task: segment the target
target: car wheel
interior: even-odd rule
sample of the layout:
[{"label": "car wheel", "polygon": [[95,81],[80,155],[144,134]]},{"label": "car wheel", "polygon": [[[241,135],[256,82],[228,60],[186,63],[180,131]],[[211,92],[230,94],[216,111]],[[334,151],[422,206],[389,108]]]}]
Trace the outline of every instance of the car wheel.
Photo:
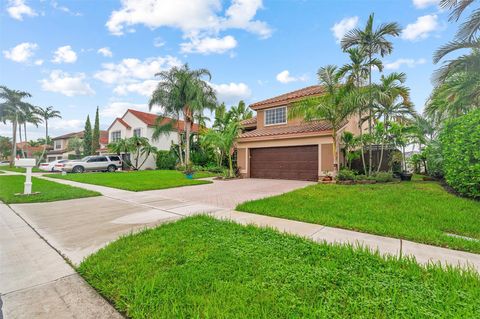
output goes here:
[{"label": "car wheel", "polygon": [[75,173],[82,173],[84,172],[84,168],[81,166],[76,166],[71,170]]},{"label": "car wheel", "polygon": [[115,172],[117,168],[116,167],[115,165],[109,165],[107,169],[108,172]]}]

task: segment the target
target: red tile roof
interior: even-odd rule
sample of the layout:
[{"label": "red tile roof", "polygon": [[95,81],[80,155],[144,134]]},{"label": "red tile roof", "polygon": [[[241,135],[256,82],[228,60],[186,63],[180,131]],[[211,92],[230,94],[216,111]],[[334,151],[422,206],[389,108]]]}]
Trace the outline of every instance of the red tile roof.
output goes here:
[{"label": "red tile roof", "polygon": [[324,121],[312,121],[297,125],[292,126],[270,127],[258,129],[244,133],[239,136],[239,139],[260,138],[264,137],[287,136],[295,134],[323,133],[328,133],[332,130],[332,126],[328,122]]},{"label": "red tile roof", "polygon": [[[155,126],[156,119],[160,116],[156,114],[155,114],[138,111],[139,110],[128,109],[127,112],[129,112],[135,116],[143,122],[149,126]],[[183,131],[185,123],[181,120],[180,120],[178,121],[177,122],[177,128],[178,128]],[[166,124],[173,120],[169,118],[164,118],[161,123],[162,125]],[[199,128],[198,124],[194,124],[192,130],[194,132],[198,132]]]},{"label": "red tile roof", "polygon": [[[84,131],[79,131],[81,132],[75,132],[66,134],[52,138],[52,140],[67,139],[69,139],[74,137],[83,138],[84,136]],[[108,131],[104,130],[101,130],[100,133],[100,143],[104,144],[108,143]]]},{"label": "red tile roof", "polygon": [[108,131],[101,130],[100,133],[99,143],[102,144],[108,144]]},{"label": "red tile roof", "polygon": [[256,117],[252,117],[252,118],[241,121],[240,124],[244,127],[252,127],[256,126],[257,122],[257,117],[255,116]]},{"label": "red tile roof", "polygon": [[250,107],[254,110],[258,110],[278,106],[285,105],[290,103],[301,99],[307,97],[320,95],[325,92],[323,87],[319,85],[314,85],[308,87],[291,92],[287,93],[271,98],[251,104]]}]

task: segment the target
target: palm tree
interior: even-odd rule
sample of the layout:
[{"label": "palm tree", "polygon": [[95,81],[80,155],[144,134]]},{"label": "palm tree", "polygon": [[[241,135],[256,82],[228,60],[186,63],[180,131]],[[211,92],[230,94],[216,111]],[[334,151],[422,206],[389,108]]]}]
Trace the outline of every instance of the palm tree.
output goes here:
[{"label": "palm tree", "polygon": [[49,106],[45,108],[39,107],[36,108],[36,113],[43,119],[45,126],[45,143],[44,147],[42,151],[42,155],[40,158],[40,160],[44,158],[45,152],[48,145],[49,138],[48,133],[48,122],[50,119],[57,118],[61,118],[61,115],[59,111],[53,109],[53,106]]},{"label": "palm tree", "polygon": [[338,130],[344,125],[348,118],[355,111],[357,94],[352,88],[352,84],[342,82],[342,77],[336,66],[332,65],[328,65],[319,69],[318,74],[320,85],[324,86],[326,93],[318,97],[308,98],[295,103],[289,110],[289,118],[296,118],[300,117],[307,121],[322,119],[328,122],[332,127],[334,163],[334,169],[338,171],[339,156],[337,149],[338,138],[337,137]]},{"label": "palm tree", "polygon": [[24,98],[31,97],[31,93],[16,90],[12,90],[4,86],[0,86],[0,97],[3,101],[0,105],[0,119],[4,124],[7,121],[11,122],[12,126],[12,149],[10,161],[10,166],[13,167],[13,163],[16,156],[16,137],[19,114],[21,114],[21,108],[29,106],[32,107],[29,103],[22,101]]},{"label": "palm tree", "polygon": [[[383,69],[383,64],[379,59],[375,58],[368,60],[364,52],[357,47],[353,47],[346,50],[349,55],[350,61],[339,69],[339,74],[342,76],[346,76],[347,81],[354,85],[357,90],[360,91],[369,75],[370,69],[371,67],[375,67],[381,72]],[[361,155],[363,170],[365,172],[367,171],[366,167],[365,158],[363,134],[363,122],[364,124],[363,116],[365,113],[365,108],[369,106],[362,103],[357,104],[358,114],[358,126],[360,134]]]},{"label": "palm tree", "polygon": [[234,118],[238,121],[249,119],[253,117],[253,113],[252,110],[248,109],[245,103],[242,99],[238,104],[237,106],[233,106],[230,110],[229,112],[233,118]]},{"label": "palm tree", "polygon": [[36,112],[35,113],[36,109],[37,108],[33,107],[32,108],[28,108],[24,109],[23,113],[24,119],[24,140],[26,141],[28,140],[27,135],[27,123],[33,124],[36,128],[43,121],[41,117],[40,118]]},{"label": "palm tree", "polygon": [[[181,114],[184,121],[184,129],[186,136],[185,141],[185,163],[187,166],[190,162],[190,136],[195,117],[203,113],[205,109],[214,110],[216,103],[216,97],[213,88],[207,83],[211,78],[210,72],[206,69],[191,70],[186,63],[181,67],[174,67],[167,71],[161,71],[155,75],[160,77],[160,81],[152,95],[148,105],[150,109],[155,105],[161,105],[167,114],[177,113]],[[205,82],[204,78],[208,79]]]},{"label": "palm tree", "polygon": [[385,139],[388,131],[391,120],[402,118],[414,114],[413,106],[410,100],[409,93],[410,89],[404,85],[406,78],[406,74],[394,72],[386,76],[382,75],[380,80],[380,84],[374,86],[374,98],[375,102],[373,107],[374,113],[377,119],[383,119],[384,124],[383,127],[384,131],[382,135],[382,139],[379,163],[377,169],[377,174],[380,170],[383,159],[385,143]]},{"label": "palm tree", "polygon": [[[374,30],[373,26],[374,14],[371,13],[364,30],[356,28],[348,32],[341,41],[341,46],[344,51],[350,49],[348,48],[356,47],[368,57],[368,76],[369,98],[368,123],[369,134],[371,135],[373,126],[372,119],[372,111],[373,97],[371,92],[373,60],[375,55],[379,53],[382,58],[393,51],[393,44],[387,40],[387,36],[391,36],[395,37],[399,35],[401,30],[399,25],[396,23],[388,23],[382,24]],[[369,162],[368,173],[370,176],[372,169],[372,148],[370,144],[369,151]]]},{"label": "palm tree", "polygon": [[[472,12],[469,16],[466,21],[461,24],[460,28],[457,32],[455,38],[460,41],[470,41],[476,38],[477,33],[480,29],[480,8],[472,9]],[[440,7],[451,10],[449,21],[458,21],[463,12],[475,2],[474,0],[440,0]]]}]

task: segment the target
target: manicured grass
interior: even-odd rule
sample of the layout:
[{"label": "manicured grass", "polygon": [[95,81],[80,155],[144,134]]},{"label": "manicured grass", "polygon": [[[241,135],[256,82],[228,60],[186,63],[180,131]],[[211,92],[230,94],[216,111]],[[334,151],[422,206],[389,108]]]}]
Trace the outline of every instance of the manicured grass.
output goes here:
[{"label": "manicured grass", "polygon": [[57,183],[33,177],[32,180],[32,192],[40,192],[40,194],[25,196],[15,196],[14,193],[23,193],[25,176],[21,175],[0,176],[0,200],[7,204],[14,203],[22,203],[45,202],[95,196],[101,195],[97,192],[96,192]]},{"label": "manicured grass", "polygon": [[[8,171],[22,173],[26,173],[26,169],[21,167],[17,167],[1,166],[0,169],[0,171]],[[33,167],[32,170],[32,172],[44,172],[42,171],[36,167]]]},{"label": "manicured grass", "polygon": [[[436,182],[413,181],[400,183],[365,185],[314,185],[274,197],[243,203],[238,206],[237,210],[259,214],[272,216],[349,229],[404,239],[478,253],[480,253],[480,202],[457,197],[447,192]],[[470,240],[449,236],[445,233],[455,234],[472,238],[478,240]]]},{"label": "manicured grass", "polygon": [[219,175],[219,174],[206,171],[197,171],[199,172],[195,172],[194,177],[193,175],[194,179],[206,178],[213,177],[215,177]]},{"label": "manicured grass", "polygon": [[89,257],[79,266],[78,271],[88,282],[130,318],[390,318],[418,318],[422,317],[473,318],[480,313],[480,278],[477,273],[453,269],[443,270],[437,266],[422,267],[410,260],[386,259],[364,250],[347,247],[316,243],[297,237],[285,235],[272,230],[239,225],[202,216],[185,219],[137,234],[124,237]]},{"label": "manicured grass", "polygon": [[78,182],[99,185],[133,191],[140,191],[161,189],[177,187],[211,183],[210,181],[200,180],[191,180],[186,178],[182,172],[171,170],[154,170],[150,171],[119,172],[111,173],[94,173],[72,174],[63,175],[59,174],[49,174],[45,176],[56,178],[72,180]]}]

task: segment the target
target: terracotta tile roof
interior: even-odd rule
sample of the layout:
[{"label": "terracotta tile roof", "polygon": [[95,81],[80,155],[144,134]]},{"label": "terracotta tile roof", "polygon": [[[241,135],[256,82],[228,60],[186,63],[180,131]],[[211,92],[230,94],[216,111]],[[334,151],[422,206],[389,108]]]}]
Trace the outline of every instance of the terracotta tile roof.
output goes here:
[{"label": "terracotta tile roof", "polygon": [[239,139],[250,138],[256,138],[272,136],[280,136],[296,134],[317,133],[331,131],[332,127],[328,122],[324,121],[314,121],[292,126],[271,127],[258,129],[244,133],[239,136]]},{"label": "terracotta tile roof", "polygon": [[[70,133],[52,138],[52,140],[67,139],[73,138],[74,137],[83,138],[84,136],[84,131],[80,131],[82,132],[76,132]],[[103,140],[106,144],[108,141],[108,131],[104,130],[101,130],[100,133],[100,143],[105,144],[101,141]]]},{"label": "terracotta tile roof", "polygon": [[324,91],[323,87],[319,85],[314,85],[308,87],[291,92],[287,93],[271,98],[251,104],[250,106],[253,110],[257,110],[276,106],[285,105],[292,102],[299,100],[306,97],[313,96],[321,95]]},{"label": "terracotta tile roof", "polygon": [[99,143],[102,144],[108,144],[108,131],[101,130],[100,133]]},{"label": "terracotta tile roof", "polygon": [[[139,119],[149,126],[155,126],[155,122],[156,120],[159,116],[156,114],[148,113],[139,111],[137,110],[129,109],[126,111],[131,113]],[[181,120],[180,119],[177,123],[177,128],[178,128],[183,131],[185,123]],[[194,132],[198,132],[199,128],[198,124],[194,124],[192,130]],[[168,118],[164,118],[164,119],[161,124],[165,124],[171,121],[173,119]]]},{"label": "terracotta tile roof", "polygon": [[245,127],[247,127],[256,126],[257,122],[257,117],[255,116],[253,117],[252,118],[241,121],[240,124]]}]

